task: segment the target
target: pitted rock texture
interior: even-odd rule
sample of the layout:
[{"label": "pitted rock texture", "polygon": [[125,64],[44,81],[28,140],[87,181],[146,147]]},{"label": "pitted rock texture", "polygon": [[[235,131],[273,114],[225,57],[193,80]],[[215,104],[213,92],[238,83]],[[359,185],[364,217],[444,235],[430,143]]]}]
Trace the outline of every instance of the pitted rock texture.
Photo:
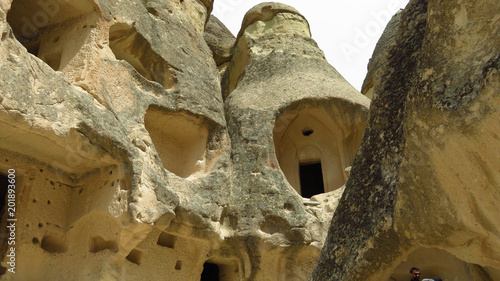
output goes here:
[{"label": "pitted rock texture", "polygon": [[230,61],[232,56],[232,49],[235,43],[236,39],[234,35],[228,30],[221,21],[214,16],[212,14],[205,28],[204,38],[211,50],[212,50],[214,59],[218,67],[219,66]]},{"label": "pitted rock texture", "polygon": [[371,115],[345,191],[333,218],[326,243],[311,280],[409,280],[408,270],[413,266],[419,266],[423,277],[439,276],[445,280],[496,280],[500,278],[499,204],[500,196],[500,156],[498,152],[500,125],[500,71],[500,5],[495,1],[482,1],[470,2],[456,1],[412,0],[402,13],[394,45],[388,49],[382,61],[382,73],[375,76],[374,89],[375,98],[371,106]]},{"label": "pitted rock texture", "polygon": [[[240,36],[234,41],[225,27],[209,17],[213,2],[208,0],[158,1],[59,0],[49,1],[0,0],[0,180],[4,181],[9,169],[16,169],[16,274],[10,272],[7,240],[3,241],[0,280],[163,280],[211,280],[210,272],[218,271],[220,280],[306,280],[313,268],[325,239],[328,226],[348,175],[344,170],[352,164],[367,118],[369,101],[346,82],[326,61],[310,35],[308,22],[291,7],[273,3],[258,6],[249,12]],[[320,165],[311,181],[323,183],[309,189],[308,181],[300,182],[301,166]],[[8,221],[4,212],[1,222],[4,230]]]},{"label": "pitted rock texture", "polygon": [[[239,235],[262,238],[249,250],[250,258],[260,262],[261,271],[252,272],[251,280],[299,280],[307,278],[307,263],[300,267],[289,263],[289,272],[272,271],[278,261],[268,258],[279,249],[278,245],[295,248],[302,244],[296,254],[298,265],[300,257],[310,251],[315,251],[314,246],[321,248],[324,235],[323,213],[329,204],[317,206],[304,205],[299,193],[307,197],[315,194],[309,182],[300,182],[301,167],[312,163],[319,164],[323,182],[321,192],[334,192],[343,186],[346,178],[343,170],[350,166],[358,146],[367,116],[369,100],[354,89],[327,63],[322,52],[311,38],[307,21],[293,9],[281,4],[263,3],[251,9],[246,15],[234,49],[233,58],[229,67],[229,92],[225,100],[225,108],[231,142],[233,169],[232,183],[237,191],[232,194],[227,213],[232,217]],[[264,256],[262,248],[269,248],[269,253]]]},{"label": "pitted rock texture", "polygon": [[387,25],[381,37],[377,43],[371,58],[368,64],[368,71],[367,75],[364,80],[362,87],[361,92],[371,99],[375,98],[373,95],[374,90],[373,88],[376,75],[382,73],[381,69],[383,58],[388,49],[394,44],[395,38],[400,24],[401,18],[401,14],[402,10],[399,10],[391,19]]},{"label": "pitted rock texture", "polygon": [[223,95],[228,92],[228,77],[229,73],[228,70],[230,62],[232,58],[233,53],[233,49],[236,39],[232,33],[218,20],[215,16],[211,15],[209,20],[206,25],[205,29],[204,38],[207,44],[212,51],[215,62],[220,73],[221,81],[221,86]]}]

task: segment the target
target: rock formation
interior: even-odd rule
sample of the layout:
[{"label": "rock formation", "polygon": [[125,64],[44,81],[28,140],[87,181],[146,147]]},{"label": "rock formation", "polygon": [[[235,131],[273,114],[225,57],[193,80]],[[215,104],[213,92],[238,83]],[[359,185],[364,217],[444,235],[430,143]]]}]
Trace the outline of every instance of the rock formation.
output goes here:
[{"label": "rock formation", "polygon": [[375,77],[377,73],[382,73],[382,60],[385,53],[394,43],[396,34],[398,30],[401,19],[401,14],[402,10],[399,10],[391,19],[387,25],[381,37],[377,43],[371,59],[369,60],[368,67],[368,71],[362,86],[361,93],[373,100],[375,98],[373,95],[374,89],[374,85]]},{"label": "rock formation", "polygon": [[[317,258],[313,252],[321,248],[325,233],[322,209],[304,206],[301,194],[306,197],[327,191],[338,192],[345,182],[344,169],[350,166],[358,146],[367,112],[368,100],[351,87],[326,61],[323,54],[311,38],[307,21],[291,7],[274,3],[263,3],[251,9],[246,15],[235,45],[233,57],[228,70],[228,95],[225,99],[225,109],[232,149],[231,154],[233,168],[232,181],[234,188],[226,214],[238,236],[251,237],[252,245],[248,252],[249,258],[258,262],[261,271],[253,271],[250,280],[306,280],[309,264],[314,264]],[[289,263],[277,258],[284,248],[295,253],[286,254]],[[306,172],[307,167],[314,171]]]},{"label": "rock formation", "polygon": [[500,6],[497,1],[458,1],[412,0],[403,12],[393,44],[384,53],[373,85],[375,98],[370,108],[371,114],[343,196],[333,218],[326,243],[311,280],[398,280],[408,280],[410,267],[419,266],[423,277],[439,276],[445,280],[500,280],[500,153],[500,94]]},{"label": "rock formation", "polygon": [[233,34],[225,27],[223,23],[218,20],[215,16],[210,16],[209,20],[205,27],[204,38],[213,53],[213,57],[218,67],[227,63],[229,63],[232,57],[232,49],[236,40]]},{"label": "rock formation", "polygon": [[[44,1],[0,0],[0,177],[4,183],[15,168],[16,214],[2,213],[2,228],[6,230],[7,218],[15,218],[15,245],[3,243],[2,280],[244,280],[306,280],[313,268],[324,242],[329,222],[341,195],[347,175],[344,170],[352,164],[367,118],[369,101],[349,85],[326,61],[322,53],[311,38],[307,21],[291,7],[265,2],[248,12],[236,41],[216,19],[208,20],[213,2],[190,0],[170,1],[50,0]],[[15,253],[14,263],[9,255]]]}]

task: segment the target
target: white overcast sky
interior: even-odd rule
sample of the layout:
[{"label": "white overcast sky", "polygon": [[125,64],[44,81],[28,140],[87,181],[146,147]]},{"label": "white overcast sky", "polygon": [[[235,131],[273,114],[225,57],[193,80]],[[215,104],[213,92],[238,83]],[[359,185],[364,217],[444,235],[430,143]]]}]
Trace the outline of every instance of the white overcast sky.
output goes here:
[{"label": "white overcast sky", "polygon": [[[401,8],[406,6],[409,0],[314,0],[283,0],[277,1],[293,7],[306,17],[309,23],[313,38],[324,52],[329,63],[335,67],[356,89],[360,90],[367,71],[367,65],[376,44],[390,18]],[[235,36],[239,31],[244,15],[251,8],[260,3],[269,1],[249,0],[215,0],[212,14],[221,20],[231,31]]]}]

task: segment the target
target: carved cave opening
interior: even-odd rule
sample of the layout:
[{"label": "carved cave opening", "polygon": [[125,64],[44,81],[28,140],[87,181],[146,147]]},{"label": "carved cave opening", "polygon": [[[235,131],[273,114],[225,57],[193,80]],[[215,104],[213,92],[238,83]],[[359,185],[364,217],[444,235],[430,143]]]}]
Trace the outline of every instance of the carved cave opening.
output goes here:
[{"label": "carved cave opening", "polygon": [[200,281],[229,281],[240,280],[238,265],[236,261],[227,259],[218,259],[214,260],[212,259],[204,263]]},{"label": "carved cave opening", "polygon": [[182,262],[183,261],[179,260],[176,262],[175,269],[176,270],[182,270]]},{"label": "carved cave opening", "polygon": [[137,249],[133,249],[126,257],[127,260],[135,264],[140,265],[142,261],[142,257],[143,253],[141,250]]},{"label": "carved cave opening", "polygon": [[113,252],[118,252],[119,249],[118,242],[116,241],[111,240],[111,241],[106,240],[99,236],[95,236],[97,237],[92,237],[89,242],[89,250],[91,253],[95,253],[107,250],[109,250]]},{"label": "carved cave opening", "polygon": [[117,59],[126,61],[141,75],[148,80],[156,82],[160,84],[166,89],[171,89],[175,87],[177,83],[177,79],[175,74],[170,65],[157,53],[153,50],[150,42],[139,33],[135,27],[124,23],[116,23],[109,29],[109,45],[116,58]]},{"label": "carved cave opening", "polygon": [[304,108],[302,109],[285,111],[276,121],[273,134],[276,156],[281,169],[290,185],[300,194],[304,197],[309,197],[321,193],[333,191],[339,188],[345,183],[346,176],[343,170],[351,165],[355,152],[351,147],[356,146],[349,141],[348,137],[350,132],[343,127],[340,120],[335,120],[322,108]]},{"label": "carved cave opening", "polygon": [[157,245],[158,245],[169,248],[174,249],[175,245],[177,241],[177,237],[173,235],[169,234],[165,232],[162,232],[159,236],[157,241]]},{"label": "carved cave opening", "polygon": [[300,185],[301,195],[306,198],[310,198],[315,195],[320,194],[325,192],[323,179],[323,175],[321,162],[315,162],[311,163],[302,163],[299,165],[299,169]]},{"label": "carved cave opening", "polygon": [[7,20],[13,31],[15,38],[26,48],[28,52],[44,61],[54,70],[62,70],[80,50],[90,33],[90,27],[95,25],[94,9],[94,3],[89,0],[80,0],[68,1],[62,0],[44,1],[14,0],[8,13]]},{"label": "carved cave opening", "polygon": [[203,266],[204,268],[202,272],[200,281],[220,281],[220,273],[219,266],[216,264],[206,262]]},{"label": "carved cave opening", "polygon": [[155,107],[150,107],[147,111],[145,118],[145,126],[148,131],[165,169],[183,178],[187,178],[194,173],[205,170],[205,153],[207,148],[208,134],[208,129],[203,119],[186,113],[178,113],[168,112]]},{"label": "carved cave opening", "polygon": [[468,263],[458,258],[447,251],[435,248],[426,248],[420,247],[410,252],[404,261],[399,264],[392,273],[390,277],[390,281],[405,281],[409,279],[409,269],[412,267],[419,267],[421,274],[421,280],[425,278],[439,277],[443,280],[465,281],[474,280],[499,280],[500,272],[490,268]]},{"label": "carved cave opening", "polygon": [[59,237],[55,235],[45,235],[42,240],[41,243],[41,248],[50,253],[63,253],[67,252],[68,248],[68,241],[64,238]]}]

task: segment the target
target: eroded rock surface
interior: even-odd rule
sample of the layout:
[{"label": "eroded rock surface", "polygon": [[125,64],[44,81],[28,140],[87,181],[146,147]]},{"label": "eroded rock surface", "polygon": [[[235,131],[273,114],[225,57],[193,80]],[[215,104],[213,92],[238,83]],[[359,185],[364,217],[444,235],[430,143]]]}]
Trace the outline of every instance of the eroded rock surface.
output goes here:
[{"label": "eroded rock surface", "polygon": [[382,73],[375,76],[374,89],[375,98],[371,106],[371,115],[345,191],[334,216],[325,246],[311,280],[408,280],[408,269],[413,266],[419,266],[423,277],[439,276],[445,280],[496,280],[500,278],[499,200],[500,196],[500,138],[500,97],[499,93],[500,79],[500,7],[497,1],[479,1],[473,2],[456,1],[412,0],[402,14],[394,45],[388,49],[382,61]]},{"label": "eroded rock surface", "polygon": [[[221,189],[228,186],[228,176],[222,167],[227,165],[227,134],[218,74],[210,50],[203,39],[203,30],[210,8],[197,1],[174,2],[128,1],[117,4],[113,1],[40,1],[37,5],[30,1],[2,1],[1,84],[1,171],[15,167],[17,175],[17,263],[15,275],[4,275],[11,280],[66,279],[123,280],[122,275],[134,279],[144,276],[155,257],[147,241],[156,240],[167,227],[176,227],[172,219],[186,213],[184,236],[190,237],[195,224],[214,229],[216,225],[202,217],[217,217],[221,213],[220,196],[201,187],[206,181]],[[165,272],[148,272],[152,279],[158,279],[170,272],[188,281],[193,273],[180,268],[196,268],[204,263],[180,257],[166,262],[174,264]],[[175,267],[176,260],[181,260],[184,265]],[[174,250],[164,257],[177,256]],[[191,242],[178,238],[178,244]],[[199,201],[189,200],[195,193]],[[186,255],[195,249],[183,249]]]},{"label": "eroded rock surface", "polygon": [[373,94],[374,90],[373,85],[374,87],[375,76],[382,73],[381,69],[383,64],[383,59],[385,54],[395,42],[395,38],[400,24],[402,10],[399,10],[391,19],[387,25],[381,37],[377,43],[371,58],[368,64],[368,72],[364,80],[362,87],[361,92],[371,99],[375,98]]},{"label": "eroded rock surface", "polygon": [[[233,58],[229,67],[229,93],[225,101],[226,114],[231,141],[233,169],[232,179],[235,190],[232,194],[227,214],[233,218],[238,235],[257,238],[249,252],[250,258],[259,262],[260,270],[252,272],[251,280],[305,280],[309,274],[309,266],[315,262],[314,252],[320,248],[326,233],[324,219],[335,209],[330,207],[336,200],[317,206],[304,204],[301,194],[306,198],[318,193],[335,191],[342,187],[346,178],[343,170],[350,165],[359,144],[366,117],[369,100],[351,87],[326,61],[323,54],[311,38],[307,21],[294,9],[284,5],[273,3],[263,3],[252,8],[246,15],[234,49]],[[293,252],[287,262],[285,271],[272,269],[280,268],[276,253],[283,245]],[[317,165],[311,168],[319,173],[321,178],[320,190],[306,177],[305,166]]]},{"label": "eroded rock surface", "polygon": [[[0,179],[11,169],[16,169],[16,273],[9,272],[7,243],[3,245],[2,280],[138,280],[146,278],[152,280],[216,280],[206,276],[218,271],[220,280],[305,280],[311,273],[324,241],[328,224],[340,198],[347,175],[345,169],[351,165],[367,118],[369,101],[346,82],[325,60],[323,54],[311,38],[307,21],[291,7],[272,3],[261,4],[248,13],[236,42],[216,19],[209,20],[212,1],[160,1],[56,0],[50,1],[0,0]],[[299,180],[302,172],[316,183],[312,188]],[[303,165],[313,168],[313,177],[301,170]],[[7,218],[4,212],[1,219],[4,230]]]},{"label": "eroded rock surface", "polygon": [[212,14],[205,28],[204,38],[211,50],[212,50],[214,59],[217,65],[219,66],[230,61],[232,56],[232,49],[236,40],[233,34],[228,30],[221,21],[214,16]]}]

